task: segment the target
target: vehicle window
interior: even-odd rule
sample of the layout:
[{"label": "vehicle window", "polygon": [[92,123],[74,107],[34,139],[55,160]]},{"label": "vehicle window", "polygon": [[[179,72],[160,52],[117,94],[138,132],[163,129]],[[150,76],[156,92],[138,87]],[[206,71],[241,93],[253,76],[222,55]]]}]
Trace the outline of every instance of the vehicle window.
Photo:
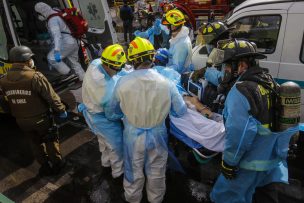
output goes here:
[{"label": "vehicle window", "polygon": [[199,50],[199,54],[203,55],[207,55],[208,53],[206,46],[204,46]]},{"label": "vehicle window", "polygon": [[9,59],[8,58],[8,53],[7,40],[6,33],[4,29],[3,20],[2,22],[2,18],[0,15],[0,59],[5,60]]},{"label": "vehicle window", "polygon": [[[8,60],[8,52],[14,45],[11,33],[10,33],[7,21],[5,14],[4,8],[0,5],[0,57],[1,61],[4,61]],[[1,62],[0,65],[0,70],[3,64]]]},{"label": "vehicle window", "polygon": [[276,48],[277,41],[281,22],[281,16],[277,15],[273,16],[268,15],[266,16],[251,16],[242,18],[233,23],[230,27],[233,28],[231,36],[234,38],[244,38],[256,43],[259,52],[269,54],[274,52]]},{"label": "vehicle window", "polygon": [[300,60],[303,64],[304,62],[304,35],[303,33],[302,46],[300,54]]},{"label": "vehicle window", "polygon": [[85,0],[87,1],[82,0],[78,0],[78,1],[80,8],[81,11],[85,19],[88,21],[89,27],[94,28],[100,29],[104,29],[105,27],[105,15],[103,7],[102,0]]},{"label": "vehicle window", "polygon": [[12,13],[13,21],[14,24],[16,29],[17,29],[17,32],[23,32],[23,23],[21,19],[20,10],[18,11],[15,5],[13,4],[11,4]]}]

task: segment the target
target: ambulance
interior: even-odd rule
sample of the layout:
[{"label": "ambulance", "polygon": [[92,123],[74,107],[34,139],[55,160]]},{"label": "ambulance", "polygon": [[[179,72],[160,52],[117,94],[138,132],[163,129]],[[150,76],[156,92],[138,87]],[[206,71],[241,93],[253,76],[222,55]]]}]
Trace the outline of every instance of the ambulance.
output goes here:
[{"label": "ambulance", "polygon": [[[38,70],[46,76],[57,92],[62,92],[74,85],[78,79],[75,74],[70,74],[68,77],[64,76],[64,77],[54,70],[50,70],[47,61],[47,55],[50,49],[50,37],[47,31],[46,23],[38,20],[37,16],[34,10],[34,5],[40,1],[34,0],[0,0],[0,76],[6,73],[11,66],[8,60],[8,53],[11,48],[15,46],[24,45],[30,47],[35,54],[35,64]],[[107,1],[101,0],[42,0],[39,2],[44,2],[50,5],[51,7],[61,9],[75,7],[79,9],[84,17],[88,22],[89,30],[82,43],[79,42],[79,47],[80,62],[85,70],[90,60],[94,59],[103,48],[111,44],[118,42],[117,35],[112,23],[110,12]]]},{"label": "ambulance", "polygon": [[[260,66],[267,68],[279,84],[283,83],[287,81],[292,81],[297,83],[301,88],[301,121],[304,121],[304,1],[298,0],[294,1],[288,0],[247,0],[238,6],[226,16],[226,20],[225,21],[229,28],[232,28],[231,35],[241,38],[245,38],[256,43],[259,52],[264,54],[268,57],[260,62]],[[202,68],[208,59],[206,47],[202,44],[201,44],[193,48],[193,62],[196,69]]]}]

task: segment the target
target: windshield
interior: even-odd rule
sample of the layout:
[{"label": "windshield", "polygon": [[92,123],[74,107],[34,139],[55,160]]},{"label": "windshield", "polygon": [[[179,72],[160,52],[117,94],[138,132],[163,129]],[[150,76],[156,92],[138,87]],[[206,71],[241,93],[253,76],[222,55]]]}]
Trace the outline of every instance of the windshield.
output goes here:
[{"label": "windshield", "polygon": [[227,20],[231,17],[233,13],[233,9],[230,11],[224,16],[223,21],[225,24]]}]

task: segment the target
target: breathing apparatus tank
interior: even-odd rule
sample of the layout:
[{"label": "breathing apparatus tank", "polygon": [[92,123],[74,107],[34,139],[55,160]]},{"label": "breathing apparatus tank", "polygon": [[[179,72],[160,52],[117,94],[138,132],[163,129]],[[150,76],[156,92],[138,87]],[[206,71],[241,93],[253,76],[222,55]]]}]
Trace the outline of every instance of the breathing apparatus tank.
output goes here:
[{"label": "breathing apparatus tank", "polygon": [[[281,131],[285,130],[290,127],[296,126],[300,122],[301,108],[301,89],[299,85],[293,82],[289,81],[282,84],[279,89],[280,101],[279,119],[279,130]],[[291,142],[291,144],[297,142],[299,135],[296,135]]]}]

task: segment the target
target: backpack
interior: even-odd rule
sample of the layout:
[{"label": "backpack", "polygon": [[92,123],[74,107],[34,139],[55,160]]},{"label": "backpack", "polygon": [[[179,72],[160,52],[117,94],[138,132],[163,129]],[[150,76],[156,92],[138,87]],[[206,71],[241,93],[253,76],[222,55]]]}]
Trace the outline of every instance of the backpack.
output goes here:
[{"label": "backpack", "polygon": [[[83,38],[83,35],[87,33],[88,29],[88,22],[84,18],[80,12],[77,8],[67,8],[50,15],[47,19],[47,21],[51,18],[55,16],[58,16],[62,18],[70,30],[73,37],[77,39],[79,39]],[[65,34],[69,34],[71,33],[63,33]]]}]

